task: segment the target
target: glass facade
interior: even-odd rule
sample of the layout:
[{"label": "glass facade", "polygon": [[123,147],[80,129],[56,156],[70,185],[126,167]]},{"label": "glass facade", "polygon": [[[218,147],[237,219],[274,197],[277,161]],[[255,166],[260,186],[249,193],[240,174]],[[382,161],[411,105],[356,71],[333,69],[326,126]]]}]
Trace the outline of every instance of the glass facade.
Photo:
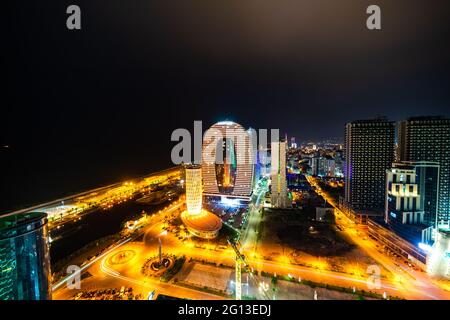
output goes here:
[{"label": "glass facade", "polygon": [[34,212],[0,217],[0,300],[51,300],[50,275],[50,262],[48,245],[47,240],[47,214]]},{"label": "glass facade", "polygon": [[229,138],[226,138],[218,141],[216,149],[216,165],[215,163],[217,185],[221,194],[232,194],[234,187],[236,179],[236,171],[237,167],[236,158],[236,152],[235,145],[233,140]]},{"label": "glass facade", "polygon": [[393,168],[387,171],[387,194],[386,203],[385,220],[391,229],[405,239],[416,245],[420,242],[427,243],[431,241],[432,232],[432,228],[436,226],[436,216],[437,192],[439,180],[439,164],[432,162],[405,162],[403,163],[394,163]]},{"label": "glass facade", "polygon": [[417,175],[418,180],[420,188],[421,198],[421,205],[423,209],[424,213],[424,224],[430,227],[437,228],[438,213],[438,200],[440,167],[438,163],[428,162],[416,162],[415,164]]},{"label": "glass facade", "polygon": [[450,225],[450,129],[450,119],[442,117],[415,117],[399,123],[399,157],[401,161],[431,161],[436,162],[440,165],[439,180],[438,202],[437,206],[438,220],[438,225]]}]

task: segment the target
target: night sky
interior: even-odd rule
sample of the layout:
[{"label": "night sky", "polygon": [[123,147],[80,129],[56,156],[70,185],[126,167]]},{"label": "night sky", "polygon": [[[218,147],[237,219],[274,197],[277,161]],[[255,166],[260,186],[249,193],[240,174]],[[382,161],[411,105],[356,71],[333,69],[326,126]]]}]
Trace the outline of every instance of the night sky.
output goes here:
[{"label": "night sky", "polygon": [[[384,115],[395,121],[414,115],[450,115],[449,37],[450,13],[445,1],[361,1],[312,0],[230,1],[72,0],[20,1],[10,1],[3,10],[6,15],[1,21],[3,75],[7,82],[2,88],[0,140],[1,146],[2,184],[0,210],[17,207],[165,168],[170,166],[171,132],[178,127],[193,130],[193,120],[203,120],[205,129],[216,121],[227,119],[255,128],[279,128],[281,133],[296,136],[298,141],[343,136],[343,127],[346,121]],[[382,12],[382,31],[367,31],[365,10],[370,3],[380,5]],[[66,7],[71,4],[80,5],[82,13],[82,31],[69,31],[66,27]]]}]

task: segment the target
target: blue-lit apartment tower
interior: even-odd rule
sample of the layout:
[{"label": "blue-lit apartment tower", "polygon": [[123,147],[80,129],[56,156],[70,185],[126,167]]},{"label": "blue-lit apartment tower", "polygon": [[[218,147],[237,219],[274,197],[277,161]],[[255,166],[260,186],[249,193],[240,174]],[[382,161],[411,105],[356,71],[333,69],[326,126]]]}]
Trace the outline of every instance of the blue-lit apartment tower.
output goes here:
[{"label": "blue-lit apartment tower", "polygon": [[49,250],[47,240],[47,213],[33,212],[4,216],[0,218],[0,300],[51,300],[50,275],[50,263]]}]

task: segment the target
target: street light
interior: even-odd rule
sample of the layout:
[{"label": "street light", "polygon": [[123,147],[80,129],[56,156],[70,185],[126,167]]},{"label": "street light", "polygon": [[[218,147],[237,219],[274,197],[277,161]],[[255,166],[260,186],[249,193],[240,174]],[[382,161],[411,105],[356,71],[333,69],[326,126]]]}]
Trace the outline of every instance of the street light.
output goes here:
[{"label": "street light", "polygon": [[269,285],[263,281],[263,283],[262,281],[259,285],[259,290],[262,292],[267,292],[269,289]]},{"label": "street light", "polygon": [[158,236],[158,237],[165,236],[168,234],[167,230],[165,230],[161,232]]}]

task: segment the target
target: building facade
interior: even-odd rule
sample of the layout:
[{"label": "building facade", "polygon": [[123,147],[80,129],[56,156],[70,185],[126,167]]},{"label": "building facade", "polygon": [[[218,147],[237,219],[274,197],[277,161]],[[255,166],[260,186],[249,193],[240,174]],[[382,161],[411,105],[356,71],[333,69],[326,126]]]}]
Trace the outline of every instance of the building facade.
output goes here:
[{"label": "building facade", "polygon": [[285,208],[290,207],[290,202],[287,193],[286,168],[286,151],[287,143],[284,141],[280,142],[271,142],[271,199],[272,207],[279,208]]},{"label": "building facade", "polygon": [[336,163],[334,159],[330,156],[328,155],[325,155],[321,156],[314,156],[311,160],[311,169],[312,175],[314,175],[322,177],[333,177],[337,176],[336,173]]},{"label": "building facade", "polygon": [[186,202],[188,213],[193,215],[197,215],[201,213],[202,205],[202,171],[200,166],[188,166],[185,168],[186,198]]},{"label": "building facade", "polygon": [[440,166],[437,217],[438,223],[440,227],[450,228],[450,119],[442,117],[416,117],[405,120],[399,123],[398,132],[398,158],[402,161],[430,161],[437,162]]},{"label": "building facade", "polygon": [[386,170],[390,168],[394,160],[394,147],[395,127],[394,123],[383,118],[371,120],[362,120],[351,122],[346,124],[345,137],[345,196],[343,210],[352,216],[363,220],[367,217],[373,215],[383,215],[385,203],[386,185]]},{"label": "building facade", "polygon": [[47,215],[43,213],[34,212],[0,217],[0,300],[47,300],[51,299],[50,275],[51,277],[49,250],[47,240]]},{"label": "building facade", "polygon": [[298,146],[296,142],[295,137],[291,137],[290,142],[290,148],[293,149],[297,149]]},{"label": "building facade", "polygon": [[271,158],[270,149],[266,147],[260,146],[259,149],[258,155],[259,159],[258,163],[259,163],[260,172],[260,176],[262,177],[266,177],[270,176],[271,162]]},{"label": "building facade", "polygon": [[252,193],[253,178],[256,161],[250,133],[240,125],[236,123],[228,121],[223,121],[215,124],[205,132],[203,141],[202,162],[202,169],[204,194],[210,196],[222,196],[242,198],[249,200]]},{"label": "building facade", "polygon": [[437,221],[436,207],[439,178],[439,164],[430,162],[407,163],[394,163],[392,168],[387,170],[386,187],[385,221],[393,231],[405,239],[416,245],[421,242],[426,243],[431,242],[433,229],[436,225]]},{"label": "building facade", "polygon": [[202,183],[202,170],[200,166],[196,165],[189,165],[185,167],[186,189],[186,205],[187,209],[181,213],[181,219],[186,229],[194,236],[206,239],[212,239],[217,237],[222,226],[222,220],[213,213],[202,208],[202,200],[203,196]]}]

